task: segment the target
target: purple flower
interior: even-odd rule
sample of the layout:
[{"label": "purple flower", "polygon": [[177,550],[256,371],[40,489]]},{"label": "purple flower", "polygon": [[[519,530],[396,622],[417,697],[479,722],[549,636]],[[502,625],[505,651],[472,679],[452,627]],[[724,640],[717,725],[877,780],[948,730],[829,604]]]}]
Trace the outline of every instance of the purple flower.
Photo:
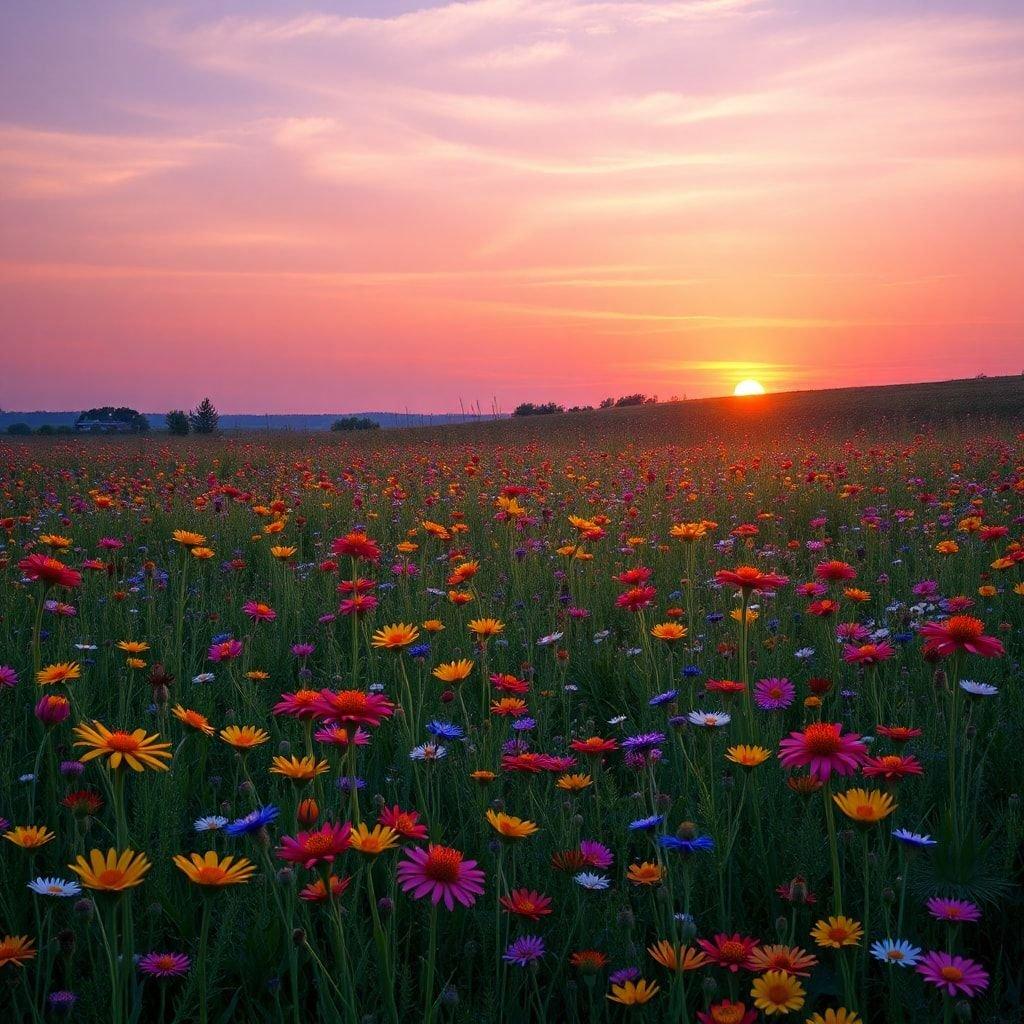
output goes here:
[{"label": "purple flower", "polygon": [[630,967],[625,967],[611,973],[609,977],[609,983],[613,985],[621,985],[631,981],[635,981],[640,977],[641,973],[637,967],[634,966]]},{"label": "purple flower", "polygon": [[298,643],[291,646],[291,653],[295,656],[301,658],[309,657],[315,650],[315,645],[308,643]]},{"label": "purple flower", "polygon": [[926,907],[933,918],[954,922],[975,922],[981,919],[981,912],[978,906],[972,902],[968,901],[938,897],[926,899]]},{"label": "purple flower", "polygon": [[503,956],[504,960],[509,963],[524,967],[540,959],[545,953],[545,945],[543,939],[538,936],[527,935],[520,938],[508,946]]},{"label": "purple flower", "polygon": [[622,744],[623,749],[629,751],[642,751],[650,749],[657,746],[665,741],[665,734],[658,732],[640,734],[623,739]]},{"label": "purple flower", "polygon": [[582,840],[579,845],[580,851],[583,855],[588,865],[600,868],[609,868],[615,860],[611,850],[599,842],[591,840]]},{"label": "purple flower", "polygon": [[14,668],[7,666],[0,666],[0,686],[14,687],[18,681],[18,677]]}]

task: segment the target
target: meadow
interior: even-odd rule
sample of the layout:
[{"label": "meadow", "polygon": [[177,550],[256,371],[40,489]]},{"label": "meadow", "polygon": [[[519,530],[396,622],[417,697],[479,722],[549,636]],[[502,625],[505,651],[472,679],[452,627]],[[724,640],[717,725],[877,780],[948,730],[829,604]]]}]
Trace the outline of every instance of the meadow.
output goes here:
[{"label": "meadow", "polygon": [[669,1020],[704,1024],[1019,1021],[1024,1010],[1024,948],[1021,657],[1024,641],[1024,436],[1013,420],[905,424],[831,414],[757,420],[754,402],[721,431],[671,430],[661,409],[338,440],[321,436],[190,440],[94,438],[0,443],[0,1002],[15,1021],[467,1022]]}]

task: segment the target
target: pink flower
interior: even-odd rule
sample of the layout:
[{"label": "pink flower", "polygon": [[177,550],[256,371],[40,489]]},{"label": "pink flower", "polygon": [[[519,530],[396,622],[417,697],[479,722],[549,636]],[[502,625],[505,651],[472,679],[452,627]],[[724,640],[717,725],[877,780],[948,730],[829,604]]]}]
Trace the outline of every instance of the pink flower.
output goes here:
[{"label": "pink flower", "polygon": [[348,849],[350,842],[351,827],[349,823],[333,823],[327,822],[318,829],[299,833],[296,837],[282,836],[282,845],[276,850],[276,856],[280,859],[299,864],[310,870],[320,864],[332,864],[336,856]]},{"label": "pink flower", "polygon": [[248,616],[252,621],[259,622],[270,622],[276,620],[277,614],[269,605],[261,602],[249,601],[244,604],[242,609],[244,614]]},{"label": "pink flower", "polygon": [[18,681],[17,673],[14,668],[7,666],[0,666],[0,686],[14,687]]},{"label": "pink flower", "polygon": [[858,646],[848,645],[843,647],[843,660],[848,663],[864,665],[869,667],[890,659],[896,652],[892,645],[883,642],[877,644],[869,643]]},{"label": "pink flower", "polygon": [[406,859],[399,862],[396,872],[397,880],[403,891],[418,899],[428,895],[435,905],[443,901],[448,910],[454,910],[455,900],[467,907],[472,906],[483,891],[484,872],[476,867],[476,861],[463,859],[462,853],[450,847],[431,844],[425,850],[421,848],[408,848],[404,851]]},{"label": "pink flower", "polygon": [[984,625],[981,620],[971,616],[956,615],[940,623],[927,623],[920,628],[920,635],[926,639],[925,653],[944,657],[960,650],[986,657],[1000,657],[1004,652],[1003,644],[996,638],[983,635]]},{"label": "pink flower", "polygon": [[232,639],[211,645],[208,654],[208,660],[217,663],[224,661],[229,661],[235,659],[241,655],[243,648],[242,642]]},{"label": "pink flower", "polygon": [[820,781],[827,781],[833,772],[839,775],[852,775],[867,756],[867,748],[857,733],[842,734],[842,724],[816,722],[809,725],[802,731],[795,731],[780,743],[779,759],[784,768],[808,767],[811,775]]}]

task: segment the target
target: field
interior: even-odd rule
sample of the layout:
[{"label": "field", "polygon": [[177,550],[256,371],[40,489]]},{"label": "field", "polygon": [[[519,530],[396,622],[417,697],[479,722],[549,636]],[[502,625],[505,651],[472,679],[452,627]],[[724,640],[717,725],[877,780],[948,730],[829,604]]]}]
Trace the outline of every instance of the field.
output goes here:
[{"label": "field", "polygon": [[1018,379],[888,393],[679,405],[333,440],[324,436],[215,439],[204,443],[94,438],[0,443],[0,834],[0,1001],[14,1020],[359,1022],[674,1021],[731,1024],[768,1020],[825,1022],[1020,1021],[1024,1006],[1021,654],[1024,649],[1024,444]]}]

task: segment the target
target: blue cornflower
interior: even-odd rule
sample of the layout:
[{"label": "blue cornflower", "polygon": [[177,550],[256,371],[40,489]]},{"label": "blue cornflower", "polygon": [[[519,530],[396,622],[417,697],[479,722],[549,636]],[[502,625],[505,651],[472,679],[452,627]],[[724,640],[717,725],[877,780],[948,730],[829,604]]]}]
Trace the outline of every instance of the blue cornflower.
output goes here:
[{"label": "blue cornflower", "polygon": [[656,707],[663,705],[672,701],[678,696],[678,690],[673,689],[658,694],[648,700],[649,706]]},{"label": "blue cornflower", "polygon": [[243,817],[229,823],[225,828],[226,833],[232,835],[248,835],[259,831],[264,828],[278,817],[280,812],[278,808],[272,805],[267,805],[251,812]]},{"label": "blue cornflower", "polygon": [[408,656],[414,659],[422,659],[427,657],[430,652],[430,645],[427,643],[421,643],[409,647],[407,651]]},{"label": "blue cornflower", "polygon": [[665,821],[665,815],[654,815],[648,817],[635,820],[630,823],[628,827],[630,831],[650,831],[655,829]]},{"label": "blue cornflower", "polygon": [[658,839],[659,844],[665,848],[689,854],[701,851],[709,852],[715,850],[715,843],[712,837],[704,836],[682,837],[678,835],[660,835]]},{"label": "blue cornflower", "polygon": [[456,740],[463,738],[465,734],[464,730],[456,724],[433,720],[426,725],[426,731],[430,734],[441,739]]},{"label": "blue cornflower", "polygon": [[900,828],[892,831],[892,836],[905,845],[915,848],[927,848],[937,845],[937,841],[933,839],[930,835],[916,833],[907,829]]},{"label": "blue cornflower", "polygon": [[914,946],[907,940],[899,940],[885,939],[871,944],[870,951],[873,957],[882,962],[896,965],[902,967],[911,967],[915,966],[922,952],[921,948]]},{"label": "blue cornflower", "polygon": [[528,935],[520,938],[509,945],[503,955],[503,960],[511,964],[524,967],[544,956],[545,952],[545,944],[542,937]]},{"label": "blue cornflower", "polygon": [[686,665],[681,671],[681,676],[688,678],[695,678],[702,675],[702,671],[695,665]]},{"label": "blue cornflower", "polygon": [[636,751],[649,749],[658,746],[664,742],[666,738],[664,734],[659,732],[651,732],[653,733],[640,734],[624,738],[622,742],[623,749]]}]

